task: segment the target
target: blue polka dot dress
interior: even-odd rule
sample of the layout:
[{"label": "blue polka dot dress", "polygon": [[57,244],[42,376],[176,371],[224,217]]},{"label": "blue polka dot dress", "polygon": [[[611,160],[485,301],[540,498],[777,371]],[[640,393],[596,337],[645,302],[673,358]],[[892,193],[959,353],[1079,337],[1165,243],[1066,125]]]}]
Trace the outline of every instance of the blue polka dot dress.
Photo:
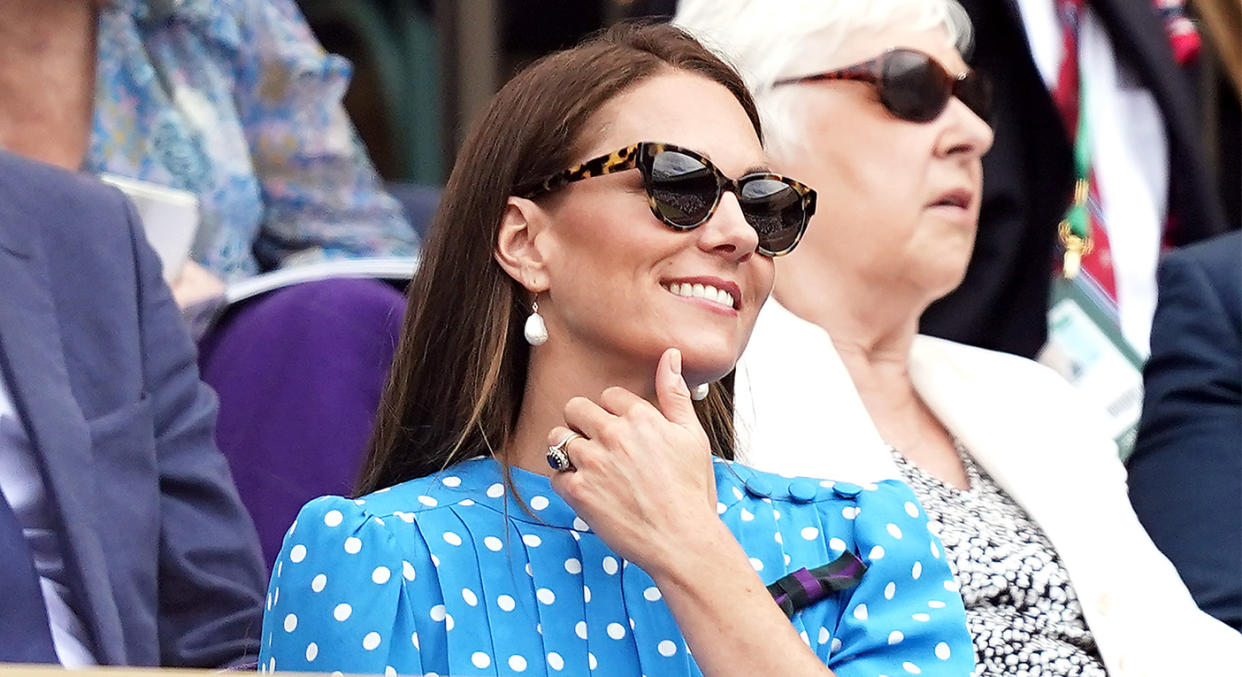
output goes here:
[{"label": "blue polka dot dress", "polygon": [[[355,500],[326,496],[307,503],[289,530],[271,581],[262,636],[261,670],[438,675],[587,675],[672,677],[700,673],[658,588],[645,572],[618,557],[552,490],[548,478],[513,468],[513,484],[529,513],[515,499],[494,459],[480,457]],[[869,566],[858,585],[797,611],[791,621],[806,644],[841,677],[869,677],[917,674],[963,676],[974,670],[974,657],[961,599],[939,545],[908,486],[890,481],[864,486],[763,474],[732,462],[715,461],[720,517],[736,536],[766,585],[800,568],[816,569],[850,549]]]}]

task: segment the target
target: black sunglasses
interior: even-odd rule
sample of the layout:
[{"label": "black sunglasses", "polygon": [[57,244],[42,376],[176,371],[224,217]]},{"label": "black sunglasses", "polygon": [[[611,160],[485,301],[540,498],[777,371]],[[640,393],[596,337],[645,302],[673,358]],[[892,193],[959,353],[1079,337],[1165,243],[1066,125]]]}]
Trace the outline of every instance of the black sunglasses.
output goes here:
[{"label": "black sunglasses", "polygon": [[990,122],[992,98],[991,80],[978,71],[970,70],[954,75],[949,73],[929,55],[912,49],[896,48],[885,52],[874,59],[837,70],[779,80],[773,84],[780,85],[833,80],[851,80],[867,82],[876,86],[882,105],[897,117],[912,122],[928,122],[938,117],[946,107],[950,97],[956,97],[985,122]]},{"label": "black sunglasses", "polygon": [[690,230],[706,222],[714,213],[725,189],[736,195],[745,219],[758,235],[757,252],[767,256],[779,256],[791,252],[800,240],[815,209],[816,194],[813,189],[793,179],[776,174],[763,172],[749,173],[737,179],[728,178],[704,156],[696,152],[665,143],[641,142],[564,170],[517,191],[518,195],[530,199],[555,190],[575,181],[637,168],[641,173],[652,213],[665,224],[677,230]]}]

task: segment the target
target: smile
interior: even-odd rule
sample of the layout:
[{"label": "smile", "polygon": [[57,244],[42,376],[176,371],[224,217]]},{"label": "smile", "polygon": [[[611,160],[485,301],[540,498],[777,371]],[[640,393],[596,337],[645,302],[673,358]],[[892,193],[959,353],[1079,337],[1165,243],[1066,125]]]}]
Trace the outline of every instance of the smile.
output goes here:
[{"label": "smile", "polygon": [[717,304],[730,309],[736,309],[736,300],[733,294],[729,291],[706,284],[685,282],[685,283],[672,282],[664,286],[672,293],[681,297],[701,299]]}]

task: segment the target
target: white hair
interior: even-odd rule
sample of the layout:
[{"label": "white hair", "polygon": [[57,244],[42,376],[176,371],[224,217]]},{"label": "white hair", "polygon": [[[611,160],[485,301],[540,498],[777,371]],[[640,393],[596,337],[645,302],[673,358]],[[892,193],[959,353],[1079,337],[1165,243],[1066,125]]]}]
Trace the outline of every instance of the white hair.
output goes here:
[{"label": "white hair", "polygon": [[760,113],[767,149],[774,158],[784,159],[806,149],[804,125],[796,87],[773,87],[780,78],[807,74],[807,63],[819,64],[832,57],[851,37],[897,27],[944,32],[949,45],[965,56],[972,47],[972,30],[969,18],[956,0],[680,0],[673,23],[693,35],[738,70],[752,93]]}]

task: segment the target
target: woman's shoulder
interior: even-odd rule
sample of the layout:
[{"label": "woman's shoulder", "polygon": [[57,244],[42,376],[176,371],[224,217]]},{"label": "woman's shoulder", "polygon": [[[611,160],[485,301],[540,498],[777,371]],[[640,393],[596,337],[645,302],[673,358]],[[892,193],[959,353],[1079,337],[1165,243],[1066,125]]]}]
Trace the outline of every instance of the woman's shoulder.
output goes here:
[{"label": "woman's shoulder", "polygon": [[740,463],[716,459],[717,488],[723,502],[730,497],[736,501],[748,500],[779,501],[807,504],[845,501],[850,502],[875,502],[898,501],[898,508],[905,500],[913,498],[913,492],[901,481],[890,479],[859,483],[762,471]]}]

